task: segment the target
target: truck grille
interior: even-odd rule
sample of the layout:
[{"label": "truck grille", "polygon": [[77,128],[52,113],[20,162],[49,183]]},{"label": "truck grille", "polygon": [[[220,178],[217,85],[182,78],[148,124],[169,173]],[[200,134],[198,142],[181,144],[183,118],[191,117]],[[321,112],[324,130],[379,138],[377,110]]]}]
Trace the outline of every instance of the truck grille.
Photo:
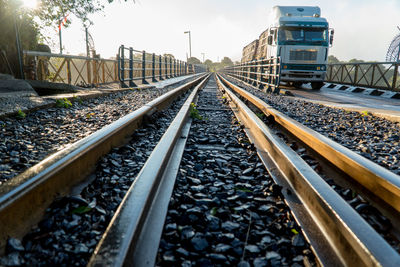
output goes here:
[{"label": "truck grille", "polygon": [[315,61],[317,58],[317,51],[315,50],[290,50],[290,52],[289,59],[292,60],[311,61]]}]

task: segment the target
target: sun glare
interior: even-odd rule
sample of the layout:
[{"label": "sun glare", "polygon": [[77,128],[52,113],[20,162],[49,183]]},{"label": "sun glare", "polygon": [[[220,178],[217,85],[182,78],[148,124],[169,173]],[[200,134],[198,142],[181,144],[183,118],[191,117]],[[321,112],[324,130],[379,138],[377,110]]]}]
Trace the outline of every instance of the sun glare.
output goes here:
[{"label": "sun glare", "polygon": [[30,9],[33,9],[37,7],[37,0],[23,0],[23,6]]}]

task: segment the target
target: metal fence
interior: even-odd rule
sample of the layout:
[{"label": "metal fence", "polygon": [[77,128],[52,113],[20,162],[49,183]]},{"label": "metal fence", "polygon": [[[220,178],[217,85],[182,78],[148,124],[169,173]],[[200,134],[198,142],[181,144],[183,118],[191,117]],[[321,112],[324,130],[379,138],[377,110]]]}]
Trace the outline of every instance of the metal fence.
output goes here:
[{"label": "metal fence", "polygon": [[164,56],[147,53],[144,51],[139,51],[132,48],[122,45],[119,47],[118,58],[118,77],[122,87],[132,87],[137,86],[136,84],[139,80],[142,84],[146,84],[150,81],[154,82],[160,80],[181,76],[183,75],[197,73],[194,66],[180,60],[177,60],[170,56]]},{"label": "metal fence", "polygon": [[81,56],[76,56],[33,51],[24,51],[24,70],[26,79],[35,80],[46,81],[58,83],[63,83],[81,86],[94,86],[118,81],[117,64],[117,60],[108,59],[92,58]]},{"label": "metal fence", "polygon": [[222,72],[232,76],[261,89],[265,89],[269,91],[277,92],[279,90],[280,76],[280,58],[273,58],[267,59],[255,60],[239,64],[224,68]]},{"label": "metal fence", "polygon": [[168,57],[160,56],[128,48],[121,45],[117,59],[111,59],[91,58],[83,56],[77,56],[34,51],[24,51],[24,70],[25,78],[31,80],[47,81],[57,83],[62,83],[86,87],[92,87],[109,83],[120,82],[123,87],[131,87],[136,86],[135,81],[144,84],[183,75],[202,72],[202,69],[194,65]]},{"label": "metal fence", "polygon": [[328,64],[326,80],[328,82],[337,83],[355,86],[359,86],[375,88],[394,91],[400,91],[399,66],[400,63],[394,62],[375,62],[371,63],[342,63]]}]

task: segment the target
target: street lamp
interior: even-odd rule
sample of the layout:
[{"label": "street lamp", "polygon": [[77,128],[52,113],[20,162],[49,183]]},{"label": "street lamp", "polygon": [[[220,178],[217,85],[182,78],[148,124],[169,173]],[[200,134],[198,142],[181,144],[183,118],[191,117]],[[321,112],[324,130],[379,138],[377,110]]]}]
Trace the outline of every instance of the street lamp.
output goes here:
[{"label": "street lamp", "polygon": [[89,40],[89,36],[88,29],[92,24],[93,26],[93,23],[91,21],[87,20],[83,23],[85,28],[86,44],[86,49],[87,57],[90,57]]},{"label": "street lamp", "polygon": [[205,59],[205,53],[201,53],[203,60],[202,62],[204,63]]},{"label": "street lamp", "polygon": [[189,31],[185,31],[184,34],[187,34],[188,32],[189,36],[189,53],[190,59],[192,57],[191,50],[191,32]]}]

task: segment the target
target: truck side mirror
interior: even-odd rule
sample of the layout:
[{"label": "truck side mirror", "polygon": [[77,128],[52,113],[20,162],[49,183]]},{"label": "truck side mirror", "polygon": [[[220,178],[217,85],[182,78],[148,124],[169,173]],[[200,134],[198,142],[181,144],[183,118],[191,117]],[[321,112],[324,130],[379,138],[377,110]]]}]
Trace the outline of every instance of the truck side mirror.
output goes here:
[{"label": "truck side mirror", "polygon": [[273,35],[269,35],[267,41],[268,45],[272,45],[273,41]]},{"label": "truck side mirror", "polygon": [[329,42],[330,46],[332,46],[334,37],[334,31],[332,28],[330,31],[329,37],[330,35]]}]

